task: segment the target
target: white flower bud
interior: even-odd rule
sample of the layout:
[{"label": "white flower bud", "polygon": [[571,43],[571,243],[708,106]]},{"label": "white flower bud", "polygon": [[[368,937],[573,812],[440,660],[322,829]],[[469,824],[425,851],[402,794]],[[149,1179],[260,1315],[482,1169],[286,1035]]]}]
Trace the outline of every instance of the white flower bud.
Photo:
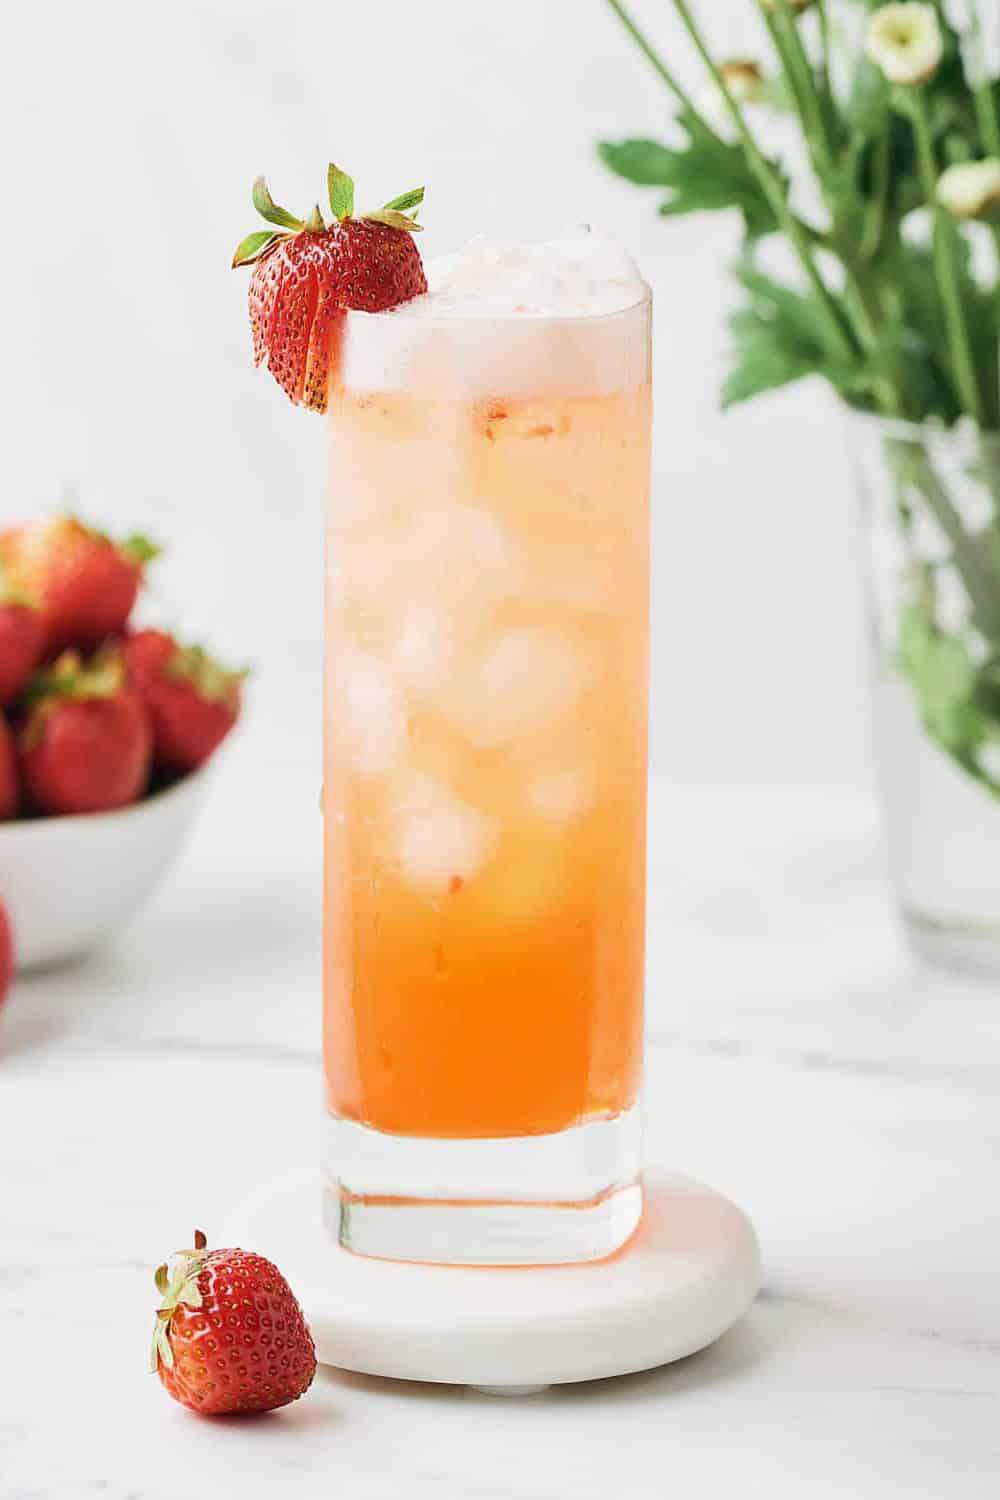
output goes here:
[{"label": "white flower bud", "polygon": [[[763,96],[764,76],[761,66],[755,61],[748,59],[730,59],[719,64],[719,71],[731,97],[740,105],[751,105],[759,102]],[[728,104],[722,89],[714,79],[709,79],[698,101],[699,109],[711,125],[725,138],[733,138],[732,122]]]},{"label": "white flower bud", "polygon": [[991,158],[980,161],[951,165],[939,177],[937,188],[937,199],[955,218],[964,219],[1000,220],[1000,159]]},{"label": "white flower bud", "polygon": [[898,85],[918,85],[930,78],[938,68],[943,54],[943,41],[937,13],[933,5],[916,0],[906,3],[889,3],[874,12],[868,24],[865,49],[868,56],[879,68],[889,82]]},{"label": "white flower bud", "polygon": [[740,103],[755,103],[761,98],[764,76],[760,64],[751,59],[734,58],[723,62],[719,65],[720,73],[732,96]]}]

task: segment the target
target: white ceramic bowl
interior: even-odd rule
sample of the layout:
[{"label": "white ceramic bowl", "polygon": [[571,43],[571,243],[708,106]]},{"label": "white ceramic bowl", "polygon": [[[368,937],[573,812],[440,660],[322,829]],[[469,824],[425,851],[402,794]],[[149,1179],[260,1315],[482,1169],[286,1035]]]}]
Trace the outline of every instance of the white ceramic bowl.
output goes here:
[{"label": "white ceramic bowl", "polygon": [[16,968],[23,970],[60,963],[81,956],[115,933],[144,903],[178,851],[198,806],[206,774],[202,769],[137,804],[115,812],[0,822],[0,897],[7,908],[13,930]]}]

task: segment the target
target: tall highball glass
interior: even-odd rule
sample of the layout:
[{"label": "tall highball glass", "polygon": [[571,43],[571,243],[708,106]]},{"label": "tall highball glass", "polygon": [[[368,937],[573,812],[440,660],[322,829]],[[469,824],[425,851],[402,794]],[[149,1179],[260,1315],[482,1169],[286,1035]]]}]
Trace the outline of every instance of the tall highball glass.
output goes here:
[{"label": "tall highball glass", "polygon": [[650,305],[641,285],[631,304],[609,313],[565,316],[410,314],[348,314],[330,411],[325,778],[325,1218],[338,1241],[361,1254],[406,1260],[492,1264],[567,1262],[603,1258],[630,1237],[641,1212],[638,1104],[642,1063],[647,752]]}]

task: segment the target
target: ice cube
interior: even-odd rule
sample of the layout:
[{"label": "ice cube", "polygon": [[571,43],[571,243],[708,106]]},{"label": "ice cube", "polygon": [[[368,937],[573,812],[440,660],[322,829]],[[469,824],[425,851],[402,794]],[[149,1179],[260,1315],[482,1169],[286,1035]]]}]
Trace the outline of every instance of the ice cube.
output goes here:
[{"label": "ice cube", "polygon": [[511,538],[502,523],[487,511],[456,503],[442,503],[424,509],[417,514],[407,537],[405,551],[407,568],[418,578],[432,579],[453,594],[471,593],[492,595],[510,590],[517,582],[517,554]]},{"label": "ice cube", "polygon": [[553,824],[563,824],[584,813],[593,802],[595,793],[593,772],[583,767],[571,767],[540,775],[528,784],[525,801],[532,812]]},{"label": "ice cube", "polygon": [[465,733],[475,746],[488,749],[541,733],[557,724],[574,710],[588,688],[593,666],[586,654],[556,632],[534,627],[519,627],[503,632],[487,650],[464,708]]},{"label": "ice cube", "polygon": [[331,546],[329,567],[335,583],[335,598],[352,601],[368,606],[382,606],[389,594],[399,569],[399,536],[395,531],[387,530],[383,532],[371,532],[343,539]]},{"label": "ice cube", "polygon": [[426,693],[442,682],[453,668],[456,654],[456,643],[446,611],[435,604],[418,604],[403,613],[393,646],[393,661],[397,671],[406,683],[419,691]]},{"label": "ice cube", "polygon": [[498,833],[497,820],[478,811],[428,776],[416,774],[406,778],[395,799],[393,852],[404,879],[413,886],[438,896],[454,890],[457,882],[464,883],[472,879],[484,865],[494,847]]},{"label": "ice cube", "polygon": [[332,663],[331,702],[350,740],[353,766],[362,774],[374,775],[387,771],[393,765],[406,739],[406,705],[402,694],[386,665],[372,654],[351,646],[341,646]]}]

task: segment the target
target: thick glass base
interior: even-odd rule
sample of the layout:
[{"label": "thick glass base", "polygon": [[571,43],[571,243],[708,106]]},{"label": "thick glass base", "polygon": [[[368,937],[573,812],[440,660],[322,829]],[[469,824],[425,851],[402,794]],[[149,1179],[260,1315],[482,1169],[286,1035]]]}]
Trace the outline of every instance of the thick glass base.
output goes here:
[{"label": "thick glass base", "polygon": [[611,1118],[589,1122],[555,1134],[497,1139],[427,1139],[386,1134],[348,1120],[328,1117],[324,1145],[324,1218],[330,1232],[343,1247],[364,1255],[396,1260],[473,1265],[540,1265],[600,1260],[620,1248],[636,1228],[642,1211],[637,1108]]},{"label": "thick glass base", "polygon": [[917,958],[930,966],[977,978],[996,979],[1000,974],[1000,924],[994,924],[937,919],[904,908],[902,915],[907,941]]}]

